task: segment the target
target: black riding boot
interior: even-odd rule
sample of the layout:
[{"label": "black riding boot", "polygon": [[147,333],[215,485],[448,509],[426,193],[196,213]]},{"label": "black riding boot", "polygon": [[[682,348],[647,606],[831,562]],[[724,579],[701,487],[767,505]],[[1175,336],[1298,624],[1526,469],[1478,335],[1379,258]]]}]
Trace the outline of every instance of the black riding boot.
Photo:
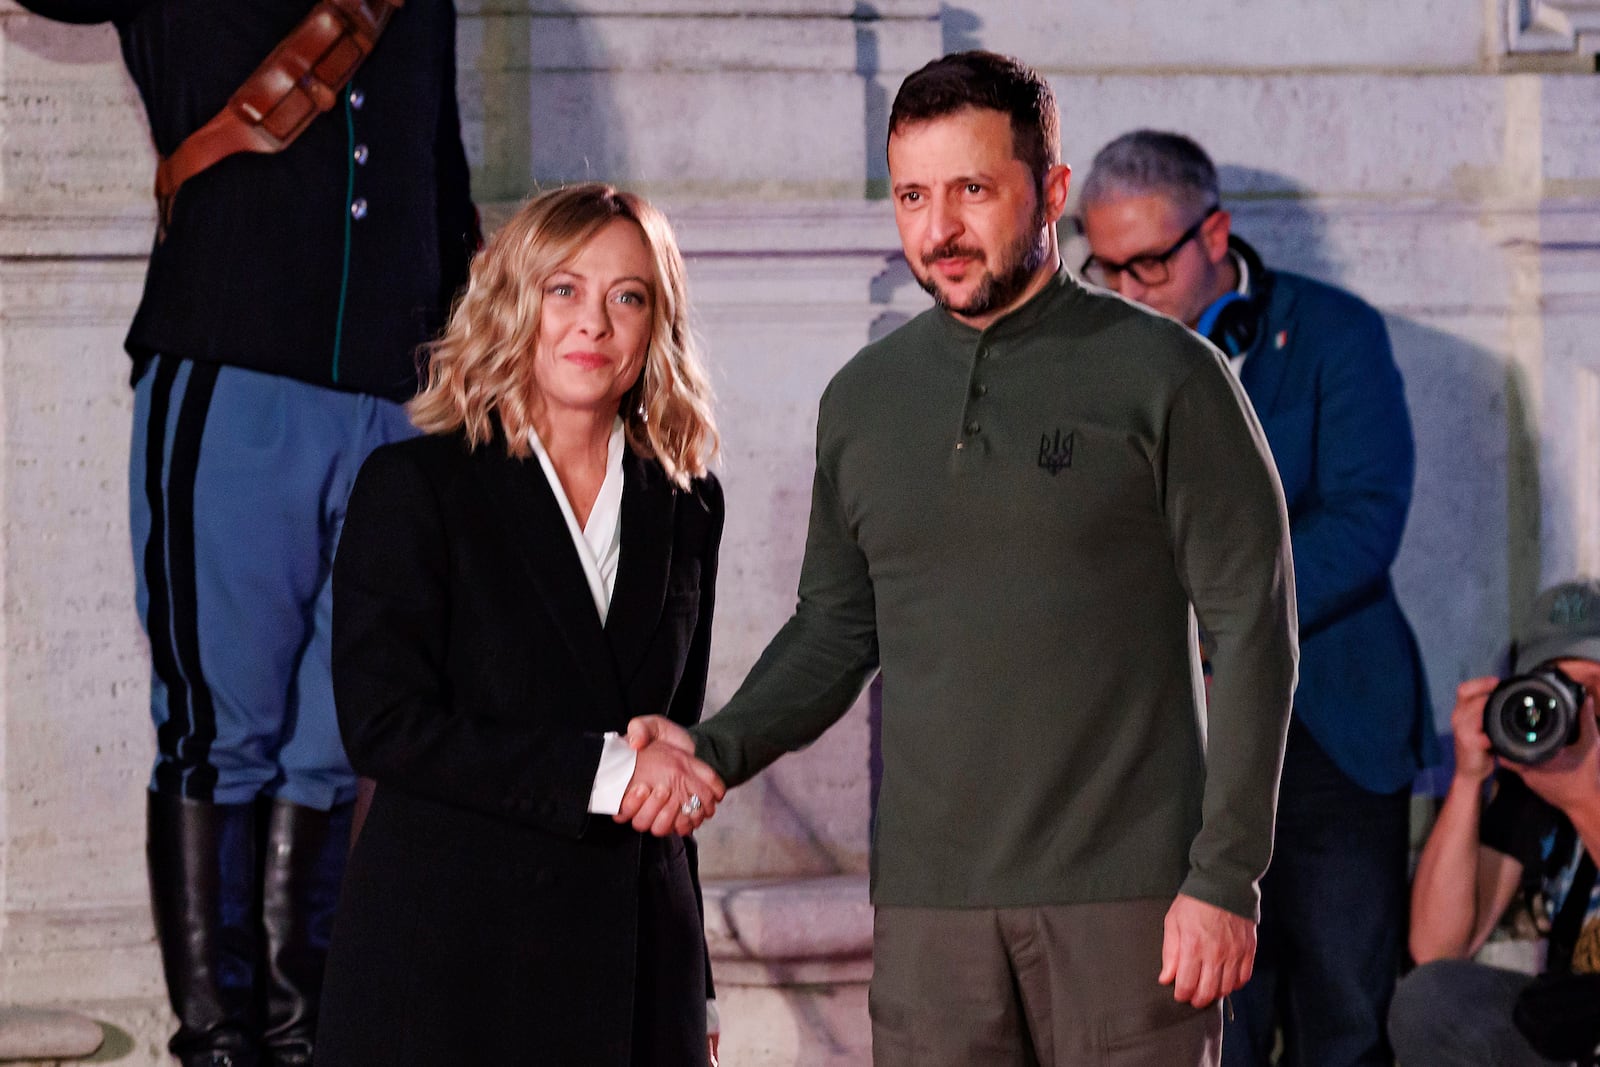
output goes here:
[{"label": "black riding boot", "polygon": [[311,1063],[324,967],[335,909],[350,843],[352,803],[325,812],[276,799],[268,805],[264,840],[262,914],[265,956],[264,981],[265,1009],[264,1054],[270,1067],[307,1067]]},{"label": "black riding boot", "polygon": [[151,792],[147,812],[147,854],[154,919],[171,1006],[180,1024],[168,1047],[184,1067],[256,1067],[259,1024],[255,1006],[254,981],[258,951],[257,888],[259,884],[254,806],[217,804]]}]

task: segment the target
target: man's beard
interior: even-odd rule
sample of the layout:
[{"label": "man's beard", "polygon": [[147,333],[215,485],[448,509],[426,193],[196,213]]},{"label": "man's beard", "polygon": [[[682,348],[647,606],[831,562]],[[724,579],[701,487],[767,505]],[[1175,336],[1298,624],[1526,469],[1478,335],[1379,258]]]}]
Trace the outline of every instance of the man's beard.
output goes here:
[{"label": "man's beard", "polygon": [[957,306],[940,287],[932,272],[932,264],[940,259],[959,257],[981,260],[982,252],[964,247],[953,239],[921,257],[925,273],[917,275],[918,282],[940,307],[953,314],[969,317],[978,317],[1009,306],[1027,289],[1049,254],[1049,243],[1042,216],[1030,230],[1004,249],[995,270],[985,270],[977,285],[964,304]]}]

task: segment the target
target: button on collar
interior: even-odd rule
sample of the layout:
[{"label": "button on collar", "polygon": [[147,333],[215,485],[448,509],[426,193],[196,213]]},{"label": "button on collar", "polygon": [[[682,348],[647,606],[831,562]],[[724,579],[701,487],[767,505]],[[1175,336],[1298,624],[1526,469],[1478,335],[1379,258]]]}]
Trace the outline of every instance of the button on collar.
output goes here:
[{"label": "button on collar", "polygon": [[368,204],[365,198],[357,198],[350,203],[350,213],[353,219],[358,220],[364,219],[367,215],[368,211]]}]

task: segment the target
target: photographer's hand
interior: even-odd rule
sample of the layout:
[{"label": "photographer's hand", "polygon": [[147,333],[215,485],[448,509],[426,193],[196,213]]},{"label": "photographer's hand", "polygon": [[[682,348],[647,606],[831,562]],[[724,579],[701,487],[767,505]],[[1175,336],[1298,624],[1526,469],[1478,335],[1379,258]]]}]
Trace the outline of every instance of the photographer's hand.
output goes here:
[{"label": "photographer's hand", "polygon": [[[1531,790],[1566,815],[1584,841],[1588,851],[1600,861],[1600,733],[1595,716],[1595,700],[1591,689],[1579,718],[1579,736],[1574,743],[1561,749],[1553,759],[1538,766],[1521,766],[1506,760],[1505,767],[1519,775]],[[1577,670],[1564,665],[1564,669],[1586,685],[1592,684],[1590,679],[1580,677]]]},{"label": "photographer's hand", "polygon": [[1481,724],[1487,698],[1500,680],[1491,677],[1471,679],[1458,687],[1451,722],[1456,758],[1455,774],[1421,854],[1412,887],[1412,901],[1408,948],[1417,963],[1469,957],[1482,944],[1517,887],[1521,868],[1514,860],[1479,844],[1479,825],[1484,792],[1483,783],[1497,766]]},{"label": "photographer's hand", "polygon": [[1491,676],[1467,681],[1458,686],[1456,703],[1452,712],[1451,723],[1455,744],[1455,777],[1477,787],[1493,773],[1496,763],[1491,751],[1491,743],[1483,728],[1483,717],[1487,699],[1500,680]]}]

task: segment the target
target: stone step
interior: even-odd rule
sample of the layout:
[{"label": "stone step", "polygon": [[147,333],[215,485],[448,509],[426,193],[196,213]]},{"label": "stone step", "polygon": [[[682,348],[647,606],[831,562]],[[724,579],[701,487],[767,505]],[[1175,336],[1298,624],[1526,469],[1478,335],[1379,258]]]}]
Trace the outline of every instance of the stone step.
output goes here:
[{"label": "stone step", "polygon": [[0,1007],[0,1061],[81,1059],[94,1054],[103,1044],[105,1035],[98,1024],[85,1016],[69,1011],[23,1007]]},{"label": "stone step", "polygon": [[[709,881],[704,885],[707,934],[722,1020],[724,1061],[744,1067],[865,1067],[871,1062],[866,992],[871,970],[872,913],[865,874],[805,878]],[[172,1067],[164,1046],[174,1024],[161,996],[143,996],[0,1009],[0,1063],[38,1067],[83,1063],[114,1063],[122,1067]]]},{"label": "stone step", "polygon": [[708,881],[703,885],[707,936],[723,1029],[723,1061],[743,1067],[865,1067],[872,1062],[866,988],[871,973],[872,913],[865,874],[788,879]]},{"label": "stone step", "polygon": [[817,877],[707,881],[703,886],[707,943],[716,981],[721,985],[769,987],[826,982],[863,983],[871,976],[872,914],[866,875],[838,875]]}]

